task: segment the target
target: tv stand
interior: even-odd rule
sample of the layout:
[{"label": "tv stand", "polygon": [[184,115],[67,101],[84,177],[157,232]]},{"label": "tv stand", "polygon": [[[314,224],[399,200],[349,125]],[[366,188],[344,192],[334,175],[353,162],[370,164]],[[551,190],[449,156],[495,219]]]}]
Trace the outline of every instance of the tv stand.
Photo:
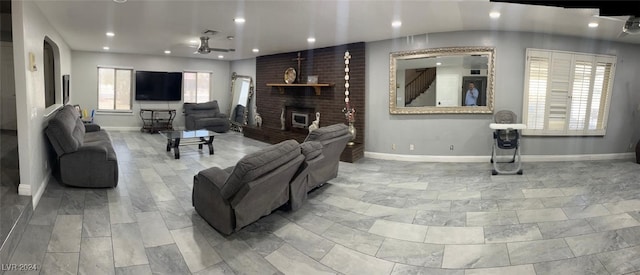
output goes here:
[{"label": "tv stand", "polygon": [[143,123],[141,130],[141,132],[156,133],[162,130],[173,130],[172,122],[176,115],[176,109],[140,109],[140,117]]}]

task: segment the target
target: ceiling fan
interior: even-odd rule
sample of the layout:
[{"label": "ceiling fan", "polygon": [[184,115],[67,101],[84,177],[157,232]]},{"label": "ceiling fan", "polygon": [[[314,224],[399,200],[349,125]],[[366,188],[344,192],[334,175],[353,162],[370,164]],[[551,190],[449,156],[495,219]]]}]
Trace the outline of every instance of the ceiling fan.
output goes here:
[{"label": "ceiling fan", "polygon": [[[561,1],[553,0],[549,1],[543,0],[490,0],[490,2],[502,2],[534,5],[553,6],[568,8],[595,8],[599,10],[600,15],[596,15],[593,17],[617,21],[625,21],[622,32],[619,34],[618,38],[620,38],[630,34],[640,34],[640,1]],[[616,18],[620,16],[629,16],[627,20]]]},{"label": "ceiling fan", "polygon": [[625,22],[622,28],[622,32],[618,35],[618,38],[624,37],[630,34],[632,35],[640,33],[640,17],[634,16],[633,15],[628,17],[628,19],[621,19],[618,17],[602,16],[594,15],[595,18],[597,18],[615,21],[621,22]]},{"label": "ceiling fan", "polygon": [[213,48],[209,47],[209,43],[208,42],[210,37],[205,34],[208,34],[215,35],[218,31],[208,30],[204,32],[205,35],[201,36],[200,39],[200,43],[195,53],[200,54],[208,54],[212,52],[212,51],[219,52],[235,52],[235,49],[231,48],[226,49],[220,48]]},{"label": "ceiling fan", "polygon": [[623,30],[618,37],[623,37],[627,35],[628,34],[639,34],[640,32],[640,17],[632,16],[630,16],[628,20],[624,23]]}]

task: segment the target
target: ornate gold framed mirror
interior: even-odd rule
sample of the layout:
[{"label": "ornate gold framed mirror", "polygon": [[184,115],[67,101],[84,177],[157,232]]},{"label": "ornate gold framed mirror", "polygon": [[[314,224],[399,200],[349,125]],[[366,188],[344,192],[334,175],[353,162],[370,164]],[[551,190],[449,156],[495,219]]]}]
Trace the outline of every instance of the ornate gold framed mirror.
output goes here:
[{"label": "ornate gold framed mirror", "polygon": [[390,69],[389,110],[390,114],[492,114],[494,109],[495,55],[495,47],[448,47],[440,48],[395,52],[390,54]]},{"label": "ornate gold framed mirror", "polygon": [[248,76],[238,75],[233,71],[231,82],[231,92],[232,98],[229,118],[231,123],[231,129],[237,131],[242,132],[242,127],[247,125],[248,120],[247,116],[249,111],[248,109],[253,94],[254,88],[252,77]]}]

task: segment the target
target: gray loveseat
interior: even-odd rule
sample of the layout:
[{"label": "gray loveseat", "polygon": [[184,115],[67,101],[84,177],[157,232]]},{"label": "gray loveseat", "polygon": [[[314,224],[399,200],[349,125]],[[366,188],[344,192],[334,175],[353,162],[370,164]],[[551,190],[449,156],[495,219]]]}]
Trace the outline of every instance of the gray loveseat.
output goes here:
[{"label": "gray loveseat", "polygon": [[56,153],[59,166],[60,181],[67,185],[81,187],[116,187],[118,182],[118,166],[117,157],[108,133],[95,124],[84,124],[73,106],[67,104],[55,114],[49,121],[45,133]]},{"label": "gray loveseat", "polygon": [[192,201],[197,213],[222,234],[230,234],[272,212],[289,201],[291,181],[301,181],[306,175],[306,167],[303,162],[304,158],[299,145],[295,140],[288,140],[278,144],[272,145],[245,156],[234,166],[223,169],[213,167],[199,172],[194,178]]},{"label": "gray loveseat", "polygon": [[220,112],[218,102],[215,100],[210,102],[200,103],[184,103],[185,121],[185,126],[186,130],[195,130],[206,129],[220,133],[227,132],[230,128],[230,123],[228,115]]},{"label": "gray loveseat", "polygon": [[308,192],[324,184],[328,181],[337,177],[340,156],[346,145],[352,137],[348,132],[348,127],[344,124],[335,124],[328,126],[319,128],[309,133],[303,144],[301,144],[302,151],[305,156],[305,163],[308,167],[308,173],[304,181],[292,182],[291,191],[291,208],[294,210],[298,209],[306,199]]}]

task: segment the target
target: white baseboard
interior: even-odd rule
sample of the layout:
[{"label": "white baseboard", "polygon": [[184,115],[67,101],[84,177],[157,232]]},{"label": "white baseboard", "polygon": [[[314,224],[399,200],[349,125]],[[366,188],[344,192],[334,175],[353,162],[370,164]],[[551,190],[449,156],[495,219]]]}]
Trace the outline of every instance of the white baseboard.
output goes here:
[{"label": "white baseboard", "polygon": [[[422,155],[407,155],[371,152],[365,152],[364,155],[369,158],[385,160],[405,161],[412,162],[489,162],[491,157],[489,156],[444,156]],[[531,162],[567,161],[603,160],[626,159],[632,159],[635,157],[635,153],[614,153],[610,154],[589,154],[567,155],[522,155],[522,161]]]},{"label": "white baseboard", "polygon": [[40,186],[37,191],[33,196],[32,200],[33,204],[33,209],[35,210],[49,182],[52,175],[51,171],[47,171],[49,172],[45,175],[45,177],[41,183]]},{"label": "white baseboard", "polygon": [[129,127],[111,126],[101,126],[101,129],[113,131],[140,131],[140,130],[141,127],[132,126],[134,127]]},{"label": "white baseboard", "polygon": [[635,159],[635,153],[612,153],[610,154],[588,154],[566,155],[522,155],[522,161],[535,162],[561,161],[577,161],[600,160],[605,160],[628,159]]},{"label": "white baseboard", "polygon": [[18,194],[24,196],[31,196],[31,185],[26,184],[22,183],[20,183],[18,187]]},{"label": "white baseboard", "polygon": [[[109,131],[140,131],[141,127],[139,126],[126,126],[122,127],[118,126],[101,126],[101,130],[102,129]],[[174,130],[185,130],[185,127],[183,126],[179,126],[181,127],[174,127]]]}]

